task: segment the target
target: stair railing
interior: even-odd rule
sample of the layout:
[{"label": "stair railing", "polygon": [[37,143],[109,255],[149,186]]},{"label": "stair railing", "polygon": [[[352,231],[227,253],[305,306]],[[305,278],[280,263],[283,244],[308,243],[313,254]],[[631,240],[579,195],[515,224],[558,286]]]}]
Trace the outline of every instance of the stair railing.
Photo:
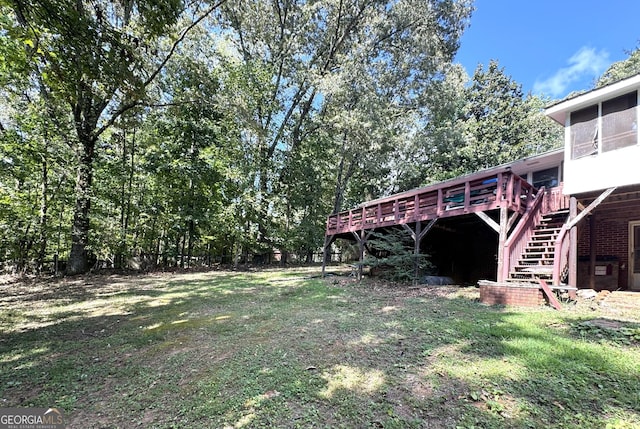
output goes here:
[{"label": "stair railing", "polygon": [[518,259],[524,252],[525,248],[531,237],[536,226],[540,224],[543,213],[543,202],[546,192],[543,186],[538,191],[530,206],[512,233],[506,241],[503,250],[503,269],[502,276],[497,280],[502,281],[507,279],[511,271],[515,268]]},{"label": "stair railing", "polygon": [[552,279],[553,285],[560,285],[560,279],[563,268],[568,265],[570,242],[569,235],[567,234],[568,230],[566,222],[562,227],[557,237],[554,247],[554,261]]},{"label": "stair railing", "polygon": [[547,190],[545,201],[545,206],[544,210],[548,213],[568,209],[569,207],[569,203],[570,197],[563,194],[563,183],[561,182],[560,184]]}]

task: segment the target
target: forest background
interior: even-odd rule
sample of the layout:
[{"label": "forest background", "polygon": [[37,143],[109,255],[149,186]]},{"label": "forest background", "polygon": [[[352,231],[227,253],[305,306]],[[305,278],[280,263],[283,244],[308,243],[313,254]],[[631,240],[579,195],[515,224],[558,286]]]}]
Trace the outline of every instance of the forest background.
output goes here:
[{"label": "forest background", "polygon": [[[453,59],[474,7],[471,0],[270,0],[202,1],[0,0],[0,264],[5,272],[39,272],[52,269],[54,260],[63,261],[67,274],[83,273],[98,265],[119,268],[187,267],[217,263],[267,262],[278,251],[282,263],[294,261],[312,262],[322,247],[326,217],[368,199],[400,192],[561,146],[563,130],[542,115],[542,108],[553,101],[526,93],[495,61],[479,66],[471,77]],[[612,65],[594,86],[600,86],[639,71],[637,49],[623,62]]]}]

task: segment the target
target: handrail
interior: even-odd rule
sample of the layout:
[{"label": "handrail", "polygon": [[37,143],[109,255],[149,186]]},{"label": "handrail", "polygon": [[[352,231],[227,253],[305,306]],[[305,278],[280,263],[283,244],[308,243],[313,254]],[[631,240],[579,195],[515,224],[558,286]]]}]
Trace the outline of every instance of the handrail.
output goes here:
[{"label": "handrail", "polygon": [[332,235],[366,229],[376,228],[442,217],[454,216],[468,213],[495,209],[505,202],[512,211],[526,212],[532,203],[535,190],[525,179],[509,171],[500,171],[485,175],[477,174],[433,185],[365,203],[353,209],[330,215],[327,220],[326,235]]},{"label": "handrail", "polygon": [[568,246],[565,246],[565,237],[568,230],[566,222],[562,227],[557,237],[554,247],[554,263],[553,268],[552,281],[554,285],[559,285],[563,261],[568,257],[568,253],[569,249]]},{"label": "handrail", "polygon": [[548,189],[547,198],[545,198],[545,206],[544,210],[547,212],[555,212],[560,210],[569,209],[569,197],[563,194],[563,184],[562,182],[555,186]]},{"label": "handrail", "polygon": [[517,257],[522,254],[527,243],[533,234],[533,230],[540,221],[543,204],[545,197],[545,188],[541,187],[538,191],[529,208],[512,233],[506,241],[502,250],[504,259],[502,276],[502,280],[508,278],[510,272],[515,266],[517,261]]}]

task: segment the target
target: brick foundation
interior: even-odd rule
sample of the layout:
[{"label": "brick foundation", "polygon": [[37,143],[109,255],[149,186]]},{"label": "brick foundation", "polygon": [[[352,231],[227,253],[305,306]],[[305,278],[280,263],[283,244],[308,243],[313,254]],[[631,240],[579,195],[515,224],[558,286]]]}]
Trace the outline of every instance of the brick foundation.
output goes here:
[{"label": "brick foundation", "polygon": [[480,285],[480,299],[482,303],[490,305],[496,305],[498,304],[516,306],[535,307],[545,304],[545,301],[542,291],[537,287],[506,285]]}]

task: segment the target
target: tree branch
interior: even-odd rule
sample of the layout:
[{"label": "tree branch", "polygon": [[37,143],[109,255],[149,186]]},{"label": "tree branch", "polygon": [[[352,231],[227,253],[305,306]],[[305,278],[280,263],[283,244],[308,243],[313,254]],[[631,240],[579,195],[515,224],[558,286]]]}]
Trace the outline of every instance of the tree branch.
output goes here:
[{"label": "tree branch", "polygon": [[[168,53],[158,66],[141,86],[144,91],[155,79],[174,55],[178,47],[184,40],[189,32],[203,21],[208,16],[227,1],[225,0],[220,0],[207,10],[182,31],[180,35],[173,43]],[[94,133],[93,138],[97,138],[105,131],[116,122],[116,121],[122,114],[135,107],[144,104],[139,100],[132,100],[122,104],[120,106],[102,126]]]},{"label": "tree branch", "polygon": [[156,69],[143,84],[143,88],[146,88],[155,78],[162,70],[168,62],[171,59],[177,48],[182,42],[190,31],[198,25],[203,20],[219,7],[227,1],[225,0],[220,0],[199,17],[186,28],[182,32],[178,39],[174,42],[168,54]]}]

